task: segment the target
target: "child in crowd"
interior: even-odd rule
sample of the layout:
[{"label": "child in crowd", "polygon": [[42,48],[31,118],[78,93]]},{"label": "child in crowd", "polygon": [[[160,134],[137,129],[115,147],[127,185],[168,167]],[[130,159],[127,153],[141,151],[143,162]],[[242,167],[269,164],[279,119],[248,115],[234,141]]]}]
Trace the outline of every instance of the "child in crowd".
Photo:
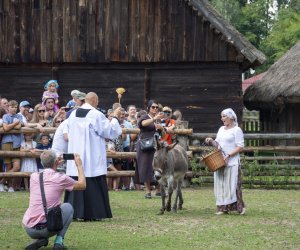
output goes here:
[{"label": "child in crowd", "polygon": [[[25,134],[24,137],[25,141],[22,142],[20,151],[25,152],[35,152],[36,144],[36,143],[33,139],[34,134]],[[33,158],[23,158],[21,162],[21,172],[38,172],[36,160]],[[29,189],[29,178],[24,178],[24,180],[25,190],[28,191]]]},{"label": "child in crowd", "polygon": [[[107,181],[109,190],[113,189],[115,191],[119,191],[119,185],[120,179],[119,177],[116,177],[112,178],[107,178]],[[118,169],[114,166],[113,159],[111,158],[107,158],[107,167],[108,171],[118,171],[121,169]],[[106,145],[107,151],[112,153],[116,152],[115,150],[115,146],[113,142],[114,141],[108,140],[106,143]]]},{"label": "child in crowd", "polygon": [[[13,130],[20,129],[23,124],[21,115],[17,114],[18,102],[14,100],[10,100],[8,104],[8,113],[3,116],[3,130],[6,132]],[[22,136],[21,134],[11,134],[7,133],[3,135],[2,142],[2,150],[7,151],[19,151],[21,146]],[[20,158],[14,157],[4,157],[4,163],[6,167],[6,172],[16,172],[20,171]],[[8,182],[8,192],[14,192],[15,179],[10,180]],[[4,192],[4,187],[5,179],[1,179],[0,182],[0,192]]]},{"label": "child in crowd", "polygon": [[[50,136],[47,134],[42,134],[40,137],[40,144],[36,146],[36,149],[40,151],[51,149],[51,145],[52,147],[50,140]],[[36,162],[39,173],[40,172],[44,169],[41,163],[40,158],[36,158]]]},{"label": "child in crowd", "polygon": [[[6,112],[4,108],[0,107],[0,129],[3,125],[3,117],[5,113],[6,115]],[[4,169],[3,160],[4,159],[0,158],[0,172],[4,172]],[[2,139],[2,134],[0,134],[0,143]]]},{"label": "child in crowd", "polygon": [[59,100],[58,101],[59,94],[58,96],[57,90],[59,87],[58,82],[55,80],[50,80],[45,84],[44,88],[46,90],[44,91],[42,99],[42,101],[43,105],[47,98],[53,98],[55,100],[54,111],[57,112],[59,108],[58,106]]}]

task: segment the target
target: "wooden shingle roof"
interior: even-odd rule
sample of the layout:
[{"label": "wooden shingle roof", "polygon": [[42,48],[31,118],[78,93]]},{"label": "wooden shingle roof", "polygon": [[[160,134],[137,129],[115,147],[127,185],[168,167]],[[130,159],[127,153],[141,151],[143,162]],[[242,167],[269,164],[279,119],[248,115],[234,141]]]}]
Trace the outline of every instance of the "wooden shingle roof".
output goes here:
[{"label": "wooden shingle roof", "polygon": [[207,0],[185,0],[187,4],[193,8],[193,10],[197,12],[200,17],[201,15],[203,19],[208,21],[212,29],[214,29],[215,33],[221,33],[223,39],[230,43],[248,60],[250,65],[246,68],[252,67],[253,68],[262,64],[263,64],[266,59],[265,55],[257,49],[240,33],[219,14],[211,5]]}]

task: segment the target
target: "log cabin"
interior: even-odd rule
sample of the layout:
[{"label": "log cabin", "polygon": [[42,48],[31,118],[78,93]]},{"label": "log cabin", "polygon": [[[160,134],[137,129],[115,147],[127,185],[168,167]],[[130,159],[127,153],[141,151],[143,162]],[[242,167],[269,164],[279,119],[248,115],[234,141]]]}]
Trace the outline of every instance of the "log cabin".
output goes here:
[{"label": "log cabin", "polygon": [[0,2],[0,95],[8,99],[25,100],[35,104],[41,101],[45,82],[51,79],[59,80],[60,105],[64,105],[71,98],[70,93],[74,88],[84,92],[95,91],[100,97],[100,106],[106,110],[117,100],[116,88],[121,87],[127,89],[121,100],[122,106],[133,104],[143,109],[149,99],[155,99],[165,105],[181,110],[184,118],[196,132],[215,132],[221,124],[220,113],[224,108],[231,107],[235,110],[241,122],[243,106],[242,79],[241,75],[245,70],[259,66],[266,60],[264,54],[258,50],[232,26],[205,0],[35,0],[6,0]]}]

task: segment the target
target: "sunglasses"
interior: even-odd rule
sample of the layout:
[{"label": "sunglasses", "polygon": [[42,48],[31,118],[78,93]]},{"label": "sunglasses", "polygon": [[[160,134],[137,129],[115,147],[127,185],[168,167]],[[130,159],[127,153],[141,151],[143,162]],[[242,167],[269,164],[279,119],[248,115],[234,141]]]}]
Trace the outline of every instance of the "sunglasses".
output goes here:
[{"label": "sunglasses", "polygon": [[151,106],[152,109],[158,109],[160,107],[158,106]]},{"label": "sunglasses", "polygon": [[60,120],[58,120],[54,123],[62,123],[64,121]]},{"label": "sunglasses", "polygon": [[168,115],[172,113],[168,111],[164,111],[164,114],[168,114]]},{"label": "sunglasses", "polygon": [[46,111],[44,110],[38,110],[39,113],[44,112]]}]

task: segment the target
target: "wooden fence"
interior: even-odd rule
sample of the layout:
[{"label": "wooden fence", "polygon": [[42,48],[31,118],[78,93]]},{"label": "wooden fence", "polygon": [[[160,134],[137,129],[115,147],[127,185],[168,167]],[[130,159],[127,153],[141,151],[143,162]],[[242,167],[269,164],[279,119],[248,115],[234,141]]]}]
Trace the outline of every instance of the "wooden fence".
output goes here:
[{"label": "wooden fence", "polygon": [[[251,188],[261,187],[270,188],[300,188],[300,146],[296,145],[291,146],[277,145],[272,145],[258,146],[246,146],[241,154],[243,175],[244,175],[243,182],[244,185]],[[212,173],[208,172],[206,168],[199,159],[204,148],[200,143],[207,137],[215,137],[216,133],[193,133],[192,129],[175,129],[174,133],[180,136],[187,137],[189,141],[189,146],[187,150],[192,154],[192,167],[186,176],[192,178],[194,182],[204,185],[213,183],[213,177]],[[245,140],[267,140],[271,141],[286,140],[300,140],[300,133],[272,134],[253,133],[249,134],[245,133]],[[0,157],[8,156],[29,157],[37,158],[41,154],[38,152],[34,153],[26,152],[4,151],[0,151]],[[107,156],[113,158],[136,158],[136,152],[120,152],[112,153],[108,152]],[[124,176],[133,176],[135,171],[121,171],[117,172],[109,172],[107,177]],[[20,177],[29,176],[31,173],[19,173],[0,173],[0,177]],[[28,133],[37,133],[41,131],[35,129],[23,128],[17,132]],[[123,129],[123,133],[139,133],[139,129]],[[56,128],[48,128],[43,132],[50,133],[54,133]],[[3,130],[0,129],[0,133],[4,133]]]},{"label": "wooden fence", "polygon": [[[256,145],[264,145],[261,141],[273,142],[273,145],[258,146],[245,146],[242,152],[241,155],[243,178],[243,185],[252,188],[260,187],[269,188],[300,188],[300,145],[286,146],[281,143],[277,146],[276,143],[285,141],[296,142],[300,139],[300,133],[284,133],[280,134],[270,133],[269,134],[263,133],[245,133],[245,137],[246,145],[248,140],[257,141]],[[201,142],[207,137],[214,137],[217,135],[213,133],[195,133],[190,136],[190,139],[200,142],[197,146],[192,142],[189,148],[194,154],[194,158],[199,159],[205,147],[201,146]],[[200,161],[199,163],[197,171],[201,173],[199,179],[199,184],[213,184],[213,177],[211,173],[207,171],[204,165]]]}]

